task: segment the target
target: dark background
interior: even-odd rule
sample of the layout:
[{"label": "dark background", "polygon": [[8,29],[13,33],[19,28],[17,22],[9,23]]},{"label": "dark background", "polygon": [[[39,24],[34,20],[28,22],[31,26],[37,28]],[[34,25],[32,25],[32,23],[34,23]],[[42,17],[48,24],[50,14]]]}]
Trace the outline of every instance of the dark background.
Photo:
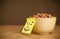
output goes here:
[{"label": "dark background", "polygon": [[60,23],[60,1],[58,0],[1,0],[0,3],[0,25],[7,25],[7,24],[11,25],[9,24],[13,25],[11,24],[16,25],[20,25],[25,23],[27,17],[37,13],[40,12],[40,13],[45,12],[49,13],[53,15],[57,16],[57,23],[55,23],[59,25]]}]

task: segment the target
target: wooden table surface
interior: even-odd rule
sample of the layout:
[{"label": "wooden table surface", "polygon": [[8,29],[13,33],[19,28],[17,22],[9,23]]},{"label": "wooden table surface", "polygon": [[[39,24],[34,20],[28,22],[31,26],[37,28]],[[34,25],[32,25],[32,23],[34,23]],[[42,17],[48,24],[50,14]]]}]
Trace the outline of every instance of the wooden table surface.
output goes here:
[{"label": "wooden table surface", "polygon": [[29,35],[23,34],[22,35],[21,31],[23,27],[22,25],[0,25],[0,39],[60,39],[60,25],[56,25],[56,26],[53,32],[49,34],[45,35],[41,35],[33,33]]}]

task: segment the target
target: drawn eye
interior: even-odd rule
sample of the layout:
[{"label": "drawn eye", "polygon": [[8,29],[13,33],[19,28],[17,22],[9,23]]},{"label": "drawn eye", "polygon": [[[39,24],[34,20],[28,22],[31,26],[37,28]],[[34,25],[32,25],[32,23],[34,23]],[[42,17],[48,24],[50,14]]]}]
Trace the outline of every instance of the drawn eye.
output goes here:
[{"label": "drawn eye", "polygon": [[[33,21],[32,23],[34,23]],[[32,25],[31,23],[30,25]]]},{"label": "drawn eye", "polygon": [[33,21],[32,23],[34,23]]},{"label": "drawn eye", "polygon": [[32,25],[31,23],[30,25]]}]

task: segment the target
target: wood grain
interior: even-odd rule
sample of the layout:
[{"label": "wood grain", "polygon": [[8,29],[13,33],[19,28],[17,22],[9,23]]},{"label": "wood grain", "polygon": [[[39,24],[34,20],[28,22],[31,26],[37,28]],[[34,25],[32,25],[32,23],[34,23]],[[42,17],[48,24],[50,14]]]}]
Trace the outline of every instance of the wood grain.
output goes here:
[{"label": "wood grain", "polygon": [[54,30],[53,32],[52,30],[52,33],[45,35],[41,35],[33,33],[29,35],[23,34],[22,35],[21,31],[23,27],[23,25],[0,25],[0,39],[60,39],[60,25],[56,25],[56,26]]}]

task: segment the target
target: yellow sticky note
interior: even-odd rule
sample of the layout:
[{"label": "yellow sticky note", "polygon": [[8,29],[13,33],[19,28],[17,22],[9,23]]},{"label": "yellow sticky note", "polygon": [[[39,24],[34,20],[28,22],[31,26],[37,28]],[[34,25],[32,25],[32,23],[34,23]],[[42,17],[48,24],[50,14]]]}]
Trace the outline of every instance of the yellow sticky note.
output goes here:
[{"label": "yellow sticky note", "polygon": [[22,32],[22,33],[31,34],[31,32],[33,28],[33,27],[35,24],[35,18],[27,18],[26,24],[25,24],[23,29]]}]

